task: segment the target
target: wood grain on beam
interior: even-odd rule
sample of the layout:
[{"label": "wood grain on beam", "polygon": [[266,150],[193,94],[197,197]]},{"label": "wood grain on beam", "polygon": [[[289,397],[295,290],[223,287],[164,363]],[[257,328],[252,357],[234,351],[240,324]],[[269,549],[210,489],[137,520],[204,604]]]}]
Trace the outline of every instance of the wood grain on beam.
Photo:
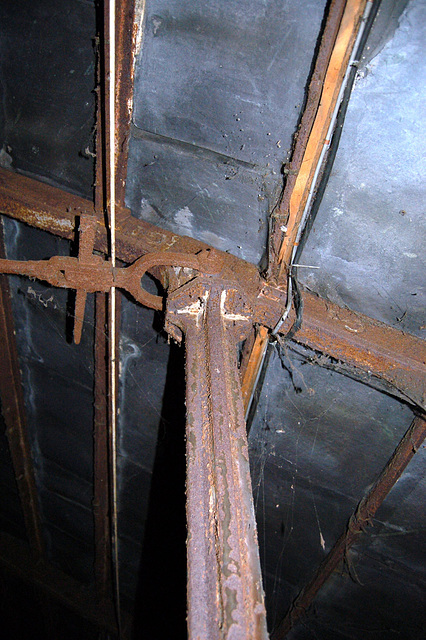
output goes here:
[{"label": "wood grain on beam", "polygon": [[[352,3],[345,0],[332,0],[327,10],[327,15],[315,61],[314,69],[310,80],[306,103],[299,127],[295,137],[291,160],[287,167],[287,176],[279,208],[272,216],[272,226],[269,241],[269,252],[268,277],[278,282],[287,276],[281,266],[289,263],[316,166],[323,147],[325,132],[329,126],[331,115],[341,88],[348,62],[347,52],[357,28],[359,11],[364,2]],[[246,405],[250,403],[257,377],[254,373],[259,371],[265,356],[268,340],[261,340],[258,333],[251,352],[246,351],[243,358],[242,365],[247,361],[251,366],[242,374],[243,396]]]},{"label": "wood grain on beam", "polygon": [[254,338],[243,352],[240,370],[241,378],[241,388],[245,414],[247,416],[253,394],[258,380],[269,338],[269,333],[267,328],[263,326],[257,326],[255,330]]},{"label": "wood grain on beam", "polygon": [[[313,182],[323,148],[329,142],[326,138],[348,66],[367,0],[347,0],[322,85],[320,98],[313,123],[303,151],[303,157],[294,182],[289,183],[289,188],[278,211],[275,215],[276,220],[274,229],[271,239],[271,245],[269,274],[274,275],[278,281],[286,276],[297,237],[298,231]],[[278,249],[278,239],[282,240]]]}]

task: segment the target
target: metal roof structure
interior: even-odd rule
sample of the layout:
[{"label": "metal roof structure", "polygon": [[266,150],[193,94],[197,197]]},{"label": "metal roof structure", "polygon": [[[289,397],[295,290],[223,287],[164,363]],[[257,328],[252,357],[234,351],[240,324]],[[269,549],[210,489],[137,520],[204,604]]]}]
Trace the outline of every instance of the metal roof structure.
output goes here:
[{"label": "metal roof structure", "polygon": [[[10,261],[21,261],[14,275],[0,276],[0,399],[1,403],[0,530],[1,620],[9,638],[194,638],[191,619],[214,619],[216,604],[199,588],[207,608],[186,603],[186,585],[199,569],[190,542],[203,518],[203,509],[191,507],[191,491],[208,473],[191,470],[192,421],[203,426],[226,402],[244,407],[254,508],[269,634],[272,639],[424,638],[424,455],[426,376],[424,265],[424,40],[426,5],[423,0],[310,0],[227,1],[117,0],[115,34],[115,116],[109,116],[109,4],[85,0],[13,1],[0,7],[1,150],[0,154],[1,272],[13,273]],[[178,319],[180,295],[218,276],[224,282],[219,314],[197,337]],[[116,320],[117,414],[111,417],[111,330],[107,291],[118,286]],[[212,365],[227,346],[226,316],[238,329],[234,342],[242,392],[228,365]],[[218,496],[215,526],[242,532],[238,490],[230,500],[229,523]],[[234,604],[225,601],[218,638],[238,637]],[[110,187],[115,171],[115,243],[118,266],[111,271]],[[237,457],[233,435],[220,456],[227,473]],[[81,316],[81,291],[88,291],[80,344],[73,343],[73,331]],[[212,397],[205,412],[200,389],[190,390],[203,377]],[[110,133],[114,132],[115,164],[111,167]],[[230,564],[217,569],[225,582]],[[132,281],[130,264],[142,265]],[[111,444],[111,424],[116,420],[116,440]],[[157,311],[139,304],[154,299]],[[151,298],[132,285],[141,281]],[[242,548],[248,533],[236,535]],[[246,567],[238,578],[254,576]]]}]

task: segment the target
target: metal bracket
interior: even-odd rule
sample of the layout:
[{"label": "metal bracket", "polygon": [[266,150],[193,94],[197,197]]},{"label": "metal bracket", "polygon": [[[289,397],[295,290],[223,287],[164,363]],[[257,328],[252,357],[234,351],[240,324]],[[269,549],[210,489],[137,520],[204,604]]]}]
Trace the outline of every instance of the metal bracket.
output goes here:
[{"label": "metal bracket", "polygon": [[166,327],[175,337],[176,329],[185,336],[186,359],[187,457],[187,493],[188,633],[190,638],[208,640],[249,639],[264,640],[268,638],[249,464],[247,437],[236,352],[237,342],[246,337],[252,325],[252,306],[235,281],[220,274],[198,277],[169,294],[167,304]]}]

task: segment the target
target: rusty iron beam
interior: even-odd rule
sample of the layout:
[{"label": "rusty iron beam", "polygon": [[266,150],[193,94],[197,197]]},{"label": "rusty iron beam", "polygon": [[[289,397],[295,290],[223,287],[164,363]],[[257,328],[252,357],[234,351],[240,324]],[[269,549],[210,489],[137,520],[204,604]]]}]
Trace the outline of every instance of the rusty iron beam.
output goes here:
[{"label": "rusty iron beam", "polygon": [[[113,604],[108,602],[100,605],[92,588],[80,583],[57,568],[44,561],[36,561],[25,543],[4,533],[0,533],[0,566],[3,572],[7,572],[15,578],[19,579],[26,583],[34,585],[40,593],[54,601],[62,604],[82,618],[89,621],[100,629],[104,629],[117,638],[117,627],[114,614]],[[131,622],[129,616],[123,613],[123,625],[122,639],[130,638]]]},{"label": "rusty iron beam", "polygon": [[426,437],[426,420],[422,417],[415,417],[410,427],[398,445],[379,477],[363,499],[359,503],[353,514],[349,520],[346,528],[319,567],[312,578],[297,597],[289,611],[271,636],[272,640],[283,640],[295,624],[304,614],[312,603],[317,593],[346,556],[349,549],[358,539],[359,535],[363,532],[390,491],[400,477]]},{"label": "rusty iron beam", "polygon": [[[358,368],[374,376],[382,377],[396,388],[403,391],[408,401],[423,407],[426,393],[425,358],[425,341],[354,312],[343,309],[308,292],[303,292],[304,308],[302,326],[294,338],[314,350]],[[75,214],[93,213],[93,203],[55,188],[0,168],[0,212],[41,229],[69,239],[74,236]],[[209,247],[205,243],[160,229],[144,221],[129,216],[118,221],[117,238],[117,256],[121,261],[130,262],[147,253],[170,250],[193,254]],[[227,267],[233,270],[239,281],[248,283],[253,292],[257,292],[257,303],[253,321],[271,328],[275,326],[282,314],[286,301],[286,292],[262,281],[255,266],[227,253],[220,252]],[[103,252],[107,252],[107,239],[104,224],[99,220],[94,249]],[[286,334],[295,319],[291,313],[281,329],[282,335]]]},{"label": "rusty iron beam", "polygon": [[199,277],[168,296],[166,329],[176,338],[176,327],[185,334],[186,361],[187,457],[187,494],[188,636],[192,639],[226,640],[237,639],[267,640],[268,636],[249,465],[247,437],[236,357],[237,343],[249,331],[252,321],[250,312],[238,288],[221,277],[205,278]]},{"label": "rusty iron beam", "polygon": [[[16,343],[12,309],[8,280],[6,276],[0,276],[0,388],[1,408],[6,426],[6,432],[26,528],[27,537],[34,557],[38,559],[42,558],[45,552],[37,492],[34,473],[31,450],[27,433],[25,409]],[[0,257],[4,257],[3,226],[0,219]]]},{"label": "rusty iron beam", "polygon": [[[93,203],[89,201],[56,188],[0,168],[0,213],[40,229],[68,239],[73,239],[75,234],[75,215],[93,215]],[[134,217],[123,214],[117,220],[116,242],[118,259],[124,262],[131,262],[148,253],[167,251],[186,253],[192,255],[210,247],[206,243],[162,229]],[[272,326],[278,321],[285,303],[285,292],[265,284],[261,279],[256,266],[225,252],[220,252],[225,263],[250,290],[259,293],[258,317],[260,323]],[[104,221],[98,218],[94,249],[99,252],[108,253],[108,242]]]},{"label": "rusty iron beam", "polygon": [[[93,461],[94,479],[93,506],[95,559],[94,566],[96,599],[102,606],[107,606],[108,601],[115,615],[112,572],[112,550],[110,517],[109,433],[109,357],[107,333],[109,298],[105,292],[96,292],[95,298],[94,355],[94,396],[93,441],[94,448]],[[107,84],[104,80],[106,72],[104,61],[104,45],[99,36],[99,46],[97,52],[96,124],[96,145],[94,201],[94,214],[100,225],[104,224],[106,205],[106,185],[105,128],[104,121],[106,113],[104,109],[105,101],[104,88]],[[100,25],[99,29],[104,35],[104,31]]]},{"label": "rusty iron beam", "polygon": [[125,192],[127,175],[128,153],[130,134],[130,127],[133,105],[133,95],[135,64],[136,47],[139,25],[135,21],[135,0],[121,0],[116,6],[116,110],[115,134],[116,158],[116,201],[122,213],[128,214],[128,210],[124,209]]},{"label": "rusty iron beam", "polygon": [[96,293],[95,300],[94,369],[95,373],[94,384],[94,496],[93,503],[95,550],[95,582],[98,601],[102,603],[113,600],[111,564],[111,538],[109,512],[109,504],[110,488],[109,484],[108,427],[109,422],[108,411],[109,404],[108,397],[109,378],[108,373],[108,348],[106,332],[108,312],[108,299],[106,293]]},{"label": "rusty iron beam", "polygon": [[[340,307],[308,292],[302,292],[303,308],[303,320],[300,328],[293,337],[295,341],[320,353],[326,354],[337,360],[375,377],[383,379],[393,387],[400,390],[407,401],[424,409],[426,400],[426,341],[355,312]],[[282,328],[284,336],[294,321],[294,315],[291,315]],[[317,364],[322,364],[320,357]]]},{"label": "rusty iron beam", "polygon": [[[114,129],[115,149],[115,189],[117,213],[117,217],[129,215],[129,211],[124,207],[131,119],[133,104],[133,92],[136,49],[139,25],[135,20],[135,0],[122,0],[116,3],[115,28],[115,113]],[[97,122],[102,124],[103,145],[102,149],[104,162],[109,156],[110,150],[109,146],[110,116],[108,107],[109,101],[109,53],[110,49],[109,36],[109,1],[104,1],[99,32],[100,47],[98,52],[99,58],[98,87],[98,107]],[[109,184],[109,161],[105,161],[104,165],[103,178]],[[109,188],[104,192],[109,195]]]},{"label": "rusty iron beam", "polygon": [[[94,207],[92,202],[43,183],[0,168],[0,213],[29,225],[70,240],[75,238],[75,216],[93,215]],[[124,262],[130,262],[147,253],[170,250],[194,254],[203,249],[210,248],[207,244],[192,238],[176,234],[129,215],[127,210],[121,212],[117,220],[117,258]],[[253,287],[258,287],[259,277],[257,267],[223,251],[224,260],[243,278],[254,281]],[[108,254],[108,243],[104,220],[99,218],[97,222],[97,229],[94,248],[100,252]]]},{"label": "rusty iron beam", "polygon": [[[111,502],[112,497],[111,478],[110,442],[111,406],[109,399],[110,376],[109,359],[108,320],[110,307],[107,294],[97,292],[95,298],[94,369],[95,373],[94,384],[94,494],[93,505],[95,552],[95,584],[98,601],[104,606],[114,606],[114,594],[112,551]],[[117,296],[116,316],[117,348],[116,358],[118,362],[119,356],[118,352],[121,310],[121,297]]]}]

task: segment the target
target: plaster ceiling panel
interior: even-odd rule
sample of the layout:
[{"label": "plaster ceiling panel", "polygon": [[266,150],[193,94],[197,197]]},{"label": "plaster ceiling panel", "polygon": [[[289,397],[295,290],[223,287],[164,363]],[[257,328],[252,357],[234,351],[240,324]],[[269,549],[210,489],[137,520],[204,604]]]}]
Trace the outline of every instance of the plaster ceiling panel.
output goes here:
[{"label": "plaster ceiling panel", "polygon": [[93,150],[95,64],[94,36],[96,31],[94,1],[75,2],[75,0],[32,2],[24,0],[5,0],[0,5],[1,41],[0,76],[2,99],[0,110],[1,164],[35,176],[42,176],[49,181],[60,184],[67,189],[90,198],[92,194],[93,172],[93,158],[89,155]]},{"label": "plaster ceiling panel", "polygon": [[326,3],[322,0],[303,3],[303,12],[310,20],[301,20],[302,4],[296,1],[266,0],[260,3],[254,0],[232,1],[214,0],[208,3],[195,3],[191,0],[149,0],[146,4],[141,54],[137,64],[135,91],[134,122],[141,129],[210,149],[242,161],[266,166],[268,162],[279,168],[294,132],[315,47]]},{"label": "plaster ceiling panel", "polygon": [[364,540],[360,540],[360,553],[371,554],[377,557],[384,557],[387,566],[396,570],[403,565],[407,571],[417,575],[421,583],[426,586],[426,549],[423,543],[425,531],[424,505],[426,504],[426,451],[424,443],[410,463],[407,468],[377,512],[373,522],[374,526],[370,531],[370,535]]},{"label": "plaster ceiling panel", "polygon": [[[44,522],[57,530],[61,531],[69,537],[81,545],[90,548],[93,537],[93,514],[91,508],[85,507],[80,504],[74,499],[70,499],[59,493],[43,489],[40,493],[40,500],[43,505]],[[90,575],[90,580],[93,580],[93,564],[86,569],[85,582]],[[59,546],[53,535],[51,533],[51,544],[55,549]],[[77,571],[70,572],[78,578]],[[68,573],[71,568],[67,567]],[[63,567],[65,571],[64,562]]]},{"label": "plaster ceiling panel", "polygon": [[25,528],[17,486],[9,450],[8,441],[6,435],[6,427],[1,410],[1,403],[0,406],[0,493],[1,497],[0,504],[0,530],[20,538],[25,539]]},{"label": "plaster ceiling panel", "polygon": [[[155,597],[159,584],[175,585],[174,569],[176,562],[185,564],[184,465],[184,429],[185,421],[183,348],[172,348],[173,357],[169,358],[171,350],[165,335],[159,332],[162,325],[161,320],[153,311],[134,304],[123,296],[121,310],[120,365],[118,476],[119,498],[119,547],[122,596],[132,605],[136,596],[139,608],[144,609],[142,626],[158,624],[158,607],[164,596]],[[159,293],[150,278],[144,278],[144,288],[154,293]],[[176,536],[176,525],[179,521],[181,528],[181,536]],[[180,543],[180,554],[175,553],[178,538]]]},{"label": "plaster ceiling panel", "polygon": [[196,149],[156,139],[133,136],[130,151],[126,204],[137,217],[179,234],[194,237],[222,250],[227,251],[254,263],[259,262],[265,250],[267,235],[267,215],[273,199],[273,184],[271,171],[267,169],[263,176],[255,166],[204,153],[197,153]]},{"label": "plaster ceiling panel", "polygon": [[[94,573],[93,569],[94,565],[94,552],[92,538],[87,538],[83,540],[79,537],[74,536],[51,522],[45,522],[43,528],[43,532],[46,543],[48,559],[65,573],[72,576],[84,585],[93,583]],[[79,518],[79,522],[81,522],[81,512],[74,511],[74,516]]]},{"label": "plaster ceiling panel", "polygon": [[[41,515],[47,532],[48,552],[51,559],[58,559],[64,571],[69,571],[69,542],[63,545],[63,537],[76,538],[75,530],[80,531],[79,544],[92,554],[92,540],[93,519],[91,513],[91,497],[93,493],[93,347],[92,340],[93,318],[93,301],[89,296],[82,339],[79,346],[66,342],[67,324],[66,320],[67,292],[30,279],[13,276],[10,280],[19,362],[23,384],[28,433],[33,459],[36,483],[40,498]],[[4,220],[6,255],[11,259],[41,259],[57,254],[69,254],[69,243],[11,220]],[[72,566],[72,574],[87,581],[87,568],[80,577],[76,567],[86,567],[75,549],[75,562]]]},{"label": "plaster ceiling panel", "polygon": [[[136,306],[127,317],[127,331],[133,341],[142,347],[139,356],[128,366],[127,383],[131,382],[132,372],[137,384],[131,400],[126,403],[126,418],[122,425],[122,442],[127,442],[127,453],[119,458],[120,510],[124,520],[119,519],[120,564],[123,568],[123,595],[133,606],[136,595],[136,637],[170,637],[177,638],[186,637],[186,540],[187,534],[185,514],[185,408],[184,349],[174,344],[166,345],[161,338],[157,342],[149,338],[145,348],[142,336],[149,334],[150,324],[137,325]],[[154,440],[146,443],[146,454],[143,450],[141,434],[145,431],[144,420],[145,411],[149,414],[148,429],[159,436]],[[158,386],[154,414],[151,406],[150,389],[155,380],[158,385],[160,370],[162,374],[162,387]],[[168,602],[168,615],[164,617],[164,602]],[[126,438],[125,430],[129,427],[133,430]],[[131,442],[135,443],[135,451],[131,450]],[[165,359],[161,364],[159,354]],[[152,322],[152,311],[149,315]]]},{"label": "plaster ceiling panel", "polygon": [[[162,418],[162,395],[166,380],[169,349],[165,335],[160,335],[154,324],[156,317],[153,311],[129,301],[126,297],[122,295],[121,312],[120,353],[119,426],[119,454],[123,464],[127,458],[151,473],[154,460],[159,426]],[[144,287],[156,294],[147,283],[148,277],[144,281]]]},{"label": "plaster ceiling panel", "polygon": [[270,624],[274,626],[345,528],[348,519],[368,488],[376,479],[412,420],[412,413],[406,406],[358,382],[311,364],[289,351],[282,361],[275,349],[271,355],[256,414],[250,432],[250,453],[253,487],[259,534],[259,543],[263,566]]},{"label": "plaster ceiling panel", "polygon": [[59,463],[46,458],[43,463],[44,469],[44,487],[49,491],[63,497],[64,500],[71,502],[77,502],[82,508],[91,509],[93,498],[93,483],[77,474],[63,467]]},{"label": "plaster ceiling panel", "polygon": [[401,15],[394,35],[373,59],[359,69],[349,104],[339,148],[326,190],[300,262],[318,268],[299,270],[303,283],[311,289],[335,302],[366,314],[400,329],[424,336],[425,289],[425,256],[424,177],[426,169],[424,89],[426,78],[424,47],[426,23],[426,4],[421,0],[412,0]]}]

